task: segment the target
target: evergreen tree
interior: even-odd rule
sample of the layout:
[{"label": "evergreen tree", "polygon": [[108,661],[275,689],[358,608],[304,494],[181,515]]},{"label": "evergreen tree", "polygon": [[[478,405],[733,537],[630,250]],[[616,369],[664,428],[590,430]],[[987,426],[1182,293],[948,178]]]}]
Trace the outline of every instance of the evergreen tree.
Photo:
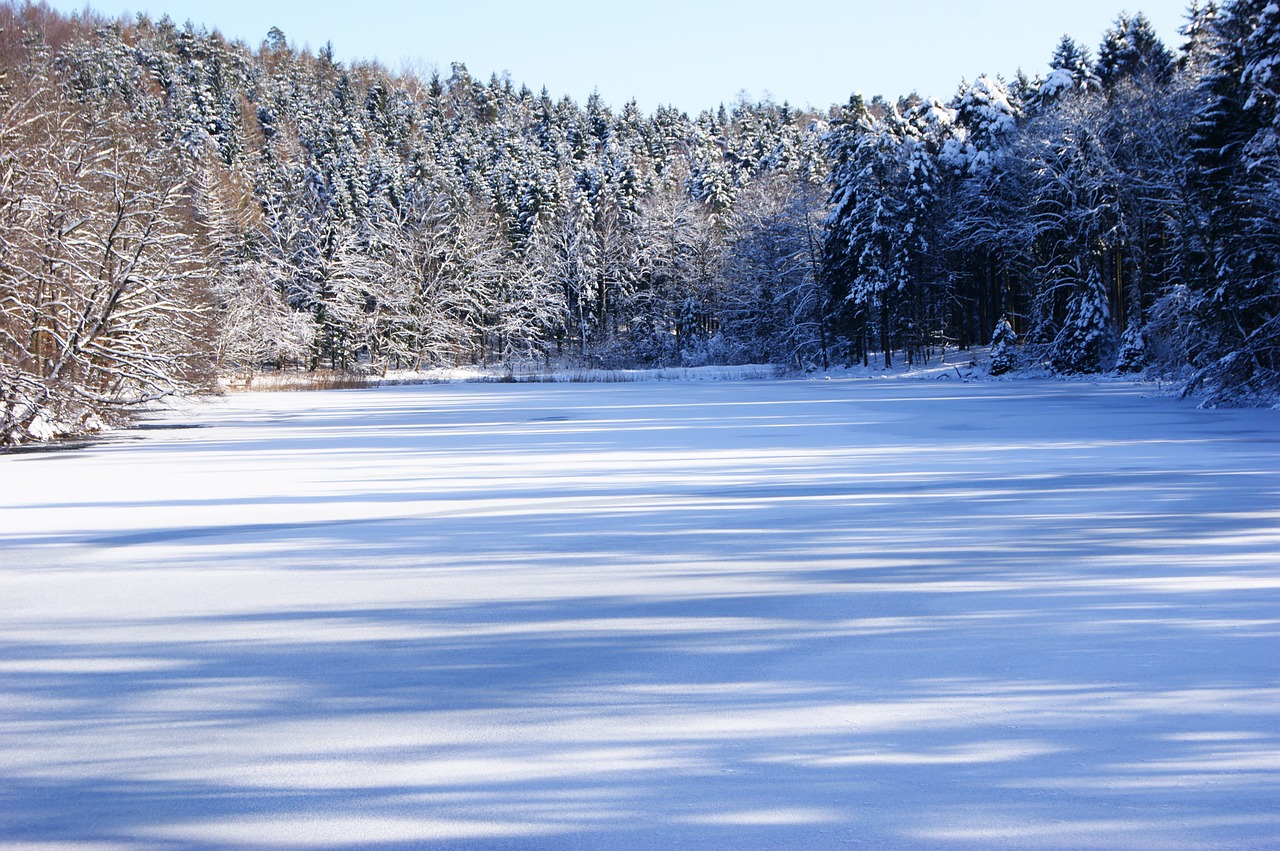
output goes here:
[{"label": "evergreen tree", "polygon": [[1014,292],[1016,259],[1019,251],[1016,222],[1026,217],[1027,203],[1017,176],[1015,153],[1021,115],[998,80],[981,77],[972,85],[963,87],[955,102],[957,130],[942,145],[940,160],[947,172],[944,179],[947,211],[939,242],[948,252],[947,262],[958,308],[947,323],[950,336],[964,348],[990,339],[998,317],[1016,308]]},{"label": "evergreen tree", "polygon": [[1203,273],[1189,281],[1192,289],[1189,307],[1196,319],[1192,358],[1199,371],[1192,385],[1208,387],[1216,400],[1229,401],[1237,396],[1270,397],[1280,386],[1280,287],[1276,284],[1280,263],[1280,162],[1276,149],[1276,102],[1274,97],[1278,17],[1274,5],[1257,0],[1239,0],[1225,5],[1212,24],[1212,57],[1198,91],[1203,103],[1192,130],[1191,146],[1201,177],[1200,201],[1206,217],[1202,247],[1205,264]]},{"label": "evergreen tree", "polygon": [[940,300],[928,292],[939,280],[932,248],[940,225],[937,203],[939,186],[938,157],[954,120],[953,113],[935,102],[922,102],[904,117],[892,106],[882,119],[871,116],[857,101],[851,105],[854,116],[861,113],[856,127],[832,136],[832,210],[827,220],[827,255],[847,288],[845,298],[857,312],[862,329],[875,329],[886,368],[892,366],[892,350],[897,344],[905,349],[909,362],[926,351],[929,333],[939,322],[930,311]]},{"label": "evergreen tree", "polygon": [[991,352],[989,369],[990,375],[997,376],[1016,370],[1019,366],[1019,357],[1017,347],[1017,337],[1007,317],[1002,317],[997,324],[991,340]]},{"label": "evergreen tree", "polygon": [[1213,52],[1214,33],[1213,28],[1219,12],[1218,4],[1210,0],[1193,0],[1186,11],[1186,21],[1179,31],[1184,39],[1177,61],[1179,69],[1185,73],[1190,73],[1198,77],[1203,75]]},{"label": "evergreen tree", "polygon": [[1099,48],[1095,73],[1105,89],[1111,89],[1123,79],[1141,78],[1160,85],[1167,82],[1174,68],[1174,58],[1159,39],[1147,18],[1141,13],[1131,16],[1122,13],[1104,36],[1104,40]]},{"label": "evergreen tree", "polygon": [[1126,327],[1119,344],[1119,349],[1116,360],[1116,370],[1123,373],[1141,373],[1147,365],[1146,342],[1145,334],[1141,321],[1135,317]]},{"label": "evergreen tree", "polygon": [[1064,34],[1050,59],[1050,72],[1040,84],[1032,98],[1031,104],[1034,111],[1038,111],[1049,106],[1065,95],[1071,93],[1083,94],[1099,90],[1102,85],[1096,73],[1089,49]]},{"label": "evergreen tree", "polygon": [[1107,292],[1103,285],[1100,274],[1094,265],[1090,264],[1083,269],[1076,267],[1075,272],[1079,276],[1073,287],[1065,320],[1058,331],[1049,355],[1052,368],[1057,372],[1069,374],[1106,371],[1115,361],[1115,340]]}]

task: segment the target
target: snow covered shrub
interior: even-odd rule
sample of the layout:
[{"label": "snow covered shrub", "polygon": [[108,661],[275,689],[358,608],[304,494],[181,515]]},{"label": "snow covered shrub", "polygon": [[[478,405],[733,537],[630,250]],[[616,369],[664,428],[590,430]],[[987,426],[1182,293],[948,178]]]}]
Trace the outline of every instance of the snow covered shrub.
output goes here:
[{"label": "snow covered shrub", "polygon": [[991,375],[996,376],[1004,374],[1017,369],[1019,365],[1019,359],[1016,334],[1007,317],[1002,317],[993,334],[991,345],[991,357],[989,371]]},{"label": "snow covered shrub", "polygon": [[699,338],[692,341],[680,350],[680,366],[690,368],[705,366],[712,362],[708,345],[709,341],[705,338]]}]

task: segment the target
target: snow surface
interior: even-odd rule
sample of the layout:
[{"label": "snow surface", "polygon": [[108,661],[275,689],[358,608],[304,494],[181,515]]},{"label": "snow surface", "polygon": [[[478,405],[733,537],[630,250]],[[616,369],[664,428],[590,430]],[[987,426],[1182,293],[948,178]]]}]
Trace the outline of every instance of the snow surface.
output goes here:
[{"label": "snow surface", "polygon": [[87,449],[0,456],[0,845],[77,847],[950,848],[1280,848],[1280,411],[1207,411],[1121,383],[839,380],[416,386],[373,390],[238,395],[169,415]]}]

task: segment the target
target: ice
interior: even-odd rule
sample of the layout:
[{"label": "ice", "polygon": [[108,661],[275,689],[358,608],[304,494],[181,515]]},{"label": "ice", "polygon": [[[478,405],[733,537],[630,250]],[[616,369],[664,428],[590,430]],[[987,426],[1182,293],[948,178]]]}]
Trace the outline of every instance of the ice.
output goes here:
[{"label": "ice", "polygon": [[1199,409],[1136,384],[1038,381],[967,383],[938,379],[430,385],[359,391],[242,394],[189,407],[85,449],[0,456],[0,844],[81,847],[254,847],[1149,848],[1280,846],[1280,412]]}]

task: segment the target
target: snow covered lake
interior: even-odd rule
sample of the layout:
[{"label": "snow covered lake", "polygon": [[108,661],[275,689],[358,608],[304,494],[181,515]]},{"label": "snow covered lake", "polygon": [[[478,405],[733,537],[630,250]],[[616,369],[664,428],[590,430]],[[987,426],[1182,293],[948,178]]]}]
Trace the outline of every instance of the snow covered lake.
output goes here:
[{"label": "snow covered lake", "polygon": [[419,386],[375,390],[239,395],[190,408],[82,450],[0,456],[0,846],[52,843],[65,847],[960,848],[1259,848],[1280,846],[1280,411],[1204,411],[1127,384],[855,380]]}]

